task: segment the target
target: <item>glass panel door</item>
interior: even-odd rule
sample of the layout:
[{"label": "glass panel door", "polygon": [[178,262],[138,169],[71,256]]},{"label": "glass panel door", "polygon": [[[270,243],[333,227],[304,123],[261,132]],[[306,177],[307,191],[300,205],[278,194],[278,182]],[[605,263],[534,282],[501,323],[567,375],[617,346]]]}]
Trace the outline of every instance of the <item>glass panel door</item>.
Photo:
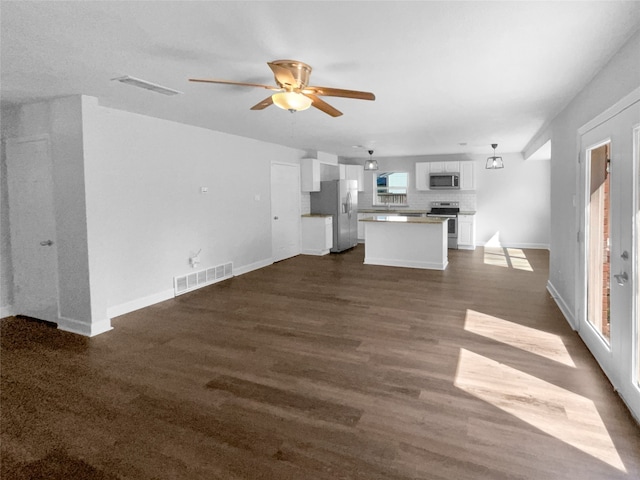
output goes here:
[{"label": "glass panel door", "polygon": [[640,161],[638,157],[638,126],[640,122],[640,102],[635,102],[581,135],[581,156],[584,160],[581,171],[582,224],[581,261],[581,299],[583,306],[578,316],[578,329],[580,335],[618,392],[637,417],[640,418],[640,395],[638,365],[638,273],[640,246],[638,242],[638,214],[640,182],[637,178],[640,171]]},{"label": "glass panel door", "polygon": [[[638,277],[640,274],[640,126],[637,126],[634,130],[633,150],[634,176],[635,199],[634,218],[634,226],[635,250],[634,254],[635,264],[635,272],[634,279],[636,283],[635,288],[633,311],[633,336],[632,353],[634,360],[635,371],[633,377],[637,391],[640,391],[640,291],[640,281]],[[636,417],[640,416],[636,411]]]},{"label": "glass panel door", "polygon": [[587,160],[590,179],[589,183],[590,189],[587,210],[587,245],[588,251],[587,274],[587,292],[588,298],[587,319],[608,345],[610,341],[610,237],[610,187],[609,164],[609,142],[587,150]]}]

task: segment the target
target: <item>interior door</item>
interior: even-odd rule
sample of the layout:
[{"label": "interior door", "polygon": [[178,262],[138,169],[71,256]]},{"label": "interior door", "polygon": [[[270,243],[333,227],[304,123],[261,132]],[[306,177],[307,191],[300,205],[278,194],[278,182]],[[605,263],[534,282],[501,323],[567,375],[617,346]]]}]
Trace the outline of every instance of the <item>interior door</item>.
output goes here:
[{"label": "interior door", "polygon": [[54,214],[52,165],[47,136],[23,139],[11,139],[6,142],[6,150],[9,198],[11,245],[14,280],[14,310],[19,314],[54,322],[58,322],[58,274],[55,218]]},{"label": "interior door", "polygon": [[298,165],[273,163],[271,167],[271,203],[272,225],[272,254],[274,262],[282,260],[300,254],[301,248],[301,223],[300,200],[300,170]]},{"label": "interior door", "polygon": [[638,386],[638,319],[637,310],[638,288],[638,249],[634,247],[634,239],[638,239],[638,146],[634,142],[640,118],[640,102],[636,102],[581,136],[581,158],[585,159],[582,170],[583,207],[583,239],[581,251],[581,267],[583,307],[579,316],[579,333],[615,387],[634,413],[640,418],[640,390]]}]

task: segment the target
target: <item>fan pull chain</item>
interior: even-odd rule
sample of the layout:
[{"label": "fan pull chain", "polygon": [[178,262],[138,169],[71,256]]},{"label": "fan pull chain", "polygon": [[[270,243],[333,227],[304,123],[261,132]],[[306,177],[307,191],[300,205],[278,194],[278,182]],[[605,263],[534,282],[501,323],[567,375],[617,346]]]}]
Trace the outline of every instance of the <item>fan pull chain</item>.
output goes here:
[{"label": "fan pull chain", "polygon": [[290,137],[291,139],[295,138],[295,132],[296,120],[295,111],[292,111],[290,117]]}]

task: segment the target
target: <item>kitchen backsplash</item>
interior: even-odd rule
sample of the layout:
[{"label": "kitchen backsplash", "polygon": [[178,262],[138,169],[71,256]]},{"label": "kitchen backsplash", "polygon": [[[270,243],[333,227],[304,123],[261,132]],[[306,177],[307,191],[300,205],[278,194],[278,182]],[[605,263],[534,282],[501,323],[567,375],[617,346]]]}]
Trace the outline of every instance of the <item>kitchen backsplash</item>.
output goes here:
[{"label": "kitchen backsplash", "polygon": [[302,192],[301,197],[301,213],[302,215],[309,214],[310,212],[310,193],[304,192]]},{"label": "kitchen backsplash", "polygon": [[[459,201],[461,211],[476,211],[476,192],[445,191],[429,192],[410,192],[408,194],[408,207],[400,207],[390,206],[392,208],[400,210],[404,208],[415,210],[430,210],[431,206],[431,202],[438,201]],[[373,195],[365,192],[359,192],[358,197],[358,209],[385,208],[380,206],[373,206]]]},{"label": "kitchen backsplash", "polygon": [[[392,207],[400,210],[404,208],[415,210],[430,210],[432,201],[459,201],[461,211],[477,211],[476,193],[467,193],[447,191],[439,191],[437,192],[408,192],[408,207]],[[384,208],[384,207],[372,205],[373,195],[362,192],[358,192],[358,208],[361,209]],[[303,192],[301,196],[301,213],[306,214],[310,213],[310,194]]]}]

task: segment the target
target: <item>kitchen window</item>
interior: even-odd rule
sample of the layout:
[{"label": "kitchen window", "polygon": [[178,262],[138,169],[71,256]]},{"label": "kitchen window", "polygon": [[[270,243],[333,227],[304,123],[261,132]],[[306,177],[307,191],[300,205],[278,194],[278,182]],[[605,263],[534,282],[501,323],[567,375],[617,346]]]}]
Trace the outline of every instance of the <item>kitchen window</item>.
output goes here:
[{"label": "kitchen window", "polygon": [[374,205],[394,206],[407,205],[408,176],[408,172],[381,172],[375,176],[375,181],[374,190],[375,194]]}]

